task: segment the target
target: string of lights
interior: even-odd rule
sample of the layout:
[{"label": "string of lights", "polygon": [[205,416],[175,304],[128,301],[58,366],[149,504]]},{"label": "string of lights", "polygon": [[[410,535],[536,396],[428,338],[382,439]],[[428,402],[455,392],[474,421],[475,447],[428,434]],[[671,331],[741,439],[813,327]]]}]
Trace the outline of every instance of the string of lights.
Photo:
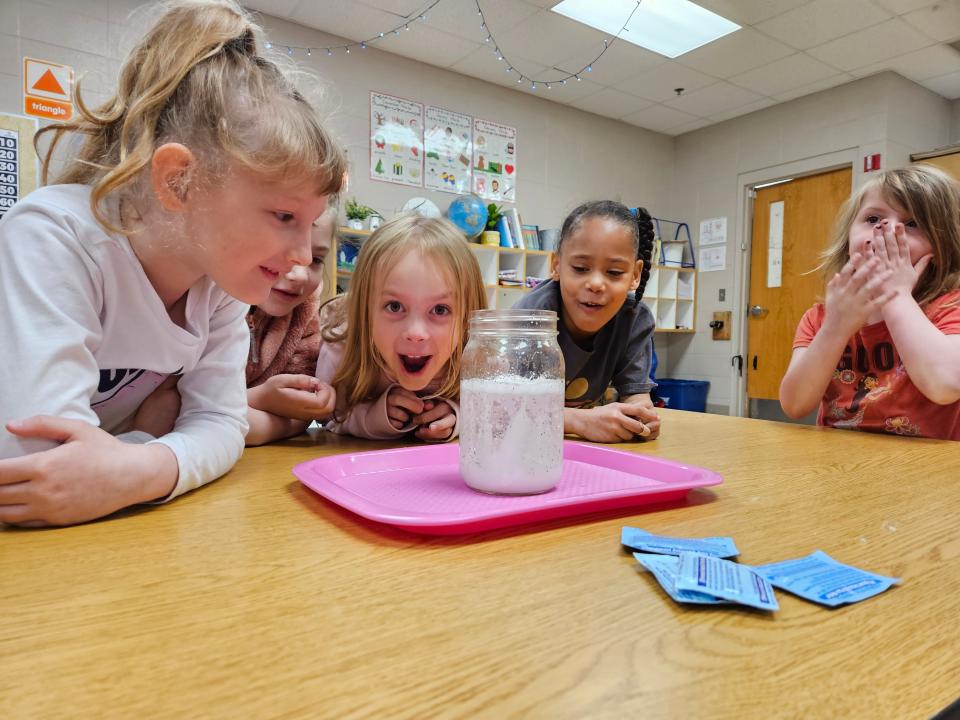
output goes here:
[{"label": "string of lights", "polygon": [[323,46],[302,46],[286,43],[264,42],[265,49],[285,49],[288,55],[293,56],[297,50],[310,57],[314,52],[323,53],[331,57],[335,52],[341,50],[348,54],[355,48],[365,49],[369,46],[380,42],[392,36],[399,36],[402,31],[410,31],[410,24],[419,21],[426,21],[430,10],[439,4],[440,0],[434,0],[422,10],[406,16],[402,22],[395,27],[382,31],[367,39],[337,45]]},{"label": "string of lights", "polygon": [[517,83],[530,82],[530,89],[536,91],[539,83],[549,90],[555,85],[566,85],[569,80],[582,81],[581,75],[592,72],[593,66],[605,53],[628,27],[630,21],[640,5],[640,0],[637,1],[635,6],[623,24],[621,30],[612,38],[604,39],[604,47],[597,56],[577,71],[553,78],[547,79],[530,77],[519,70],[509,61],[494,37],[481,7],[479,0],[475,0],[478,15],[481,21],[481,29],[486,32],[487,36],[484,42],[490,45],[495,56],[506,65],[506,73],[517,74]]},{"label": "string of lights", "polygon": [[[537,90],[541,85],[550,91],[554,85],[566,85],[570,80],[581,81],[584,74],[592,72],[593,66],[607,51],[628,27],[630,21],[641,4],[638,0],[618,33],[611,38],[605,39],[603,49],[590,61],[577,71],[550,78],[534,78],[517,69],[499,46],[488,24],[479,0],[474,0],[478,15],[481,21],[480,27],[486,34],[485,42],[490,46],[497,59],[505,64],[506,72],[516,75],[518,85],[529,81],[531,90]],[[286,49],[287,54],[293,56],[298,50],[311,57],[314,52],[323,53],[330,57],[337,51],[344,51],[347,55],[355,48],[364,49],[392,36],[399,36],[402,31],[409,31],[411,23],[427,20],[428,14],[441,0],[434,0],[422,10],[406,16],[402,22],[395,27],[382,31],[367,39],[342,44],[325,46],[303,46],[286,43],[265,42],[266,49]]]}]

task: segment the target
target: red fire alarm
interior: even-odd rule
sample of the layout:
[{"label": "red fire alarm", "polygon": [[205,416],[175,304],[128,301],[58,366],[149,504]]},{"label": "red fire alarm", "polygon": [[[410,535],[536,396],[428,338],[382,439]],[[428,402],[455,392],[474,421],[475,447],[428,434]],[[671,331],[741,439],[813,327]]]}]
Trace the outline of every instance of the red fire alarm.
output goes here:
[{"label": "red fire alarm", "polygon": [[869,155],[864,156],[864,172],[876,171],[880,169],[881,160],[881,156],[880,153]]}]

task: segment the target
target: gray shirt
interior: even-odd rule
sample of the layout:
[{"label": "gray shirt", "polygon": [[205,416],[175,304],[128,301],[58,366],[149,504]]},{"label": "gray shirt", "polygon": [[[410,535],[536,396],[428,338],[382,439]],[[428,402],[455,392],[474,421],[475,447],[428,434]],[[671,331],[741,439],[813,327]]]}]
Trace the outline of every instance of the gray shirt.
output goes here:
[{"label": "gray shirt", "polygon": [[609,384],[615,388],[621,398],[636,394],[649,392],[657,386],[650,379],[653,345],[652,341],[655,321],[650,310],[631,293],[617,314],[591,338],[586,346],[577,343],[569,333],[563,321],[562,301],[559,282],[550,279],[527,294],[515,304],[515,308],[552,310],[558,313],[559,344],[564,356],[566,375],[566,404],[570,407],[586,406],[599,402]]}]

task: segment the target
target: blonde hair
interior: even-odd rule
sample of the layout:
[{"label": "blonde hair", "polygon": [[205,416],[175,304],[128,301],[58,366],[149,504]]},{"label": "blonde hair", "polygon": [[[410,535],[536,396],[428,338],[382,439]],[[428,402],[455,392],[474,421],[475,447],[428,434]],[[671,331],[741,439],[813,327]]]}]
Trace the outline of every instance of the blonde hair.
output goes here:
[{"label": "blonde hair", "polygon": [[951,290],[960,288],[960,185],[948,175],[935,167],[920,164],[883,172],[868,182],[843,205],[837,219],[831,244],[823,255],[823,261],[819,267],[828,281],[849,261],[849,232],[861,208],[866,194],[873,190],[879,191],[885,201],[910,216],[927,236],[932,246],[933,259],[917,282],[912,295],[919,304],[923,305]]},{"label": "blonde hair", "polygon": [[183,143],[199,158],[203,176],[213,178],[232,161],[272,182],[312,182],[319,196],[339,190],[346,165],[342,151],[320,124],[316,112],[277,65],[257,54],[256,35],[261,30],[238,4],[230,0],[180,0],[164,4],[165,12],[128,56],[121,69],[115,96],[95,110],[87,107],[77,86],[75,97],[79,117],[74,121],[44,128],[36,134],[35,145],[46,132],[53,135],[43,158],[43,183],[47,182],[53,153],[62,137],[75,133],[84,137],[82,148],[55,182],[92,185],[91,208],[101,225],[116,230],[101,205],[111,194],[123,192],[148,197],[144,170],[149,170],[154,150],[165,142]]},{"label": "blonde hair", "polygon": [[454,298],[454,346],[445,374],[433,397],[456,397],[459,393],[461,356],[467,340],[468,319],[472,311],[486,308],[486,294],[479,266],[462,233],[448,221],[407,214],[394,219],[379,227],[363,245],[358,257],[348,294],[335,299],[325,310],[321,334],[326,342],[344,342],[344,351],[341,363],[331,383],[337,390],[338,398],[343,398],[346,413],[358,403],[371,399],[381,374],[388,371],[386,362],[374,346],[372,314],[387,273],[404,254],[417,253],[425,260],[433,261],[444,275]]}]

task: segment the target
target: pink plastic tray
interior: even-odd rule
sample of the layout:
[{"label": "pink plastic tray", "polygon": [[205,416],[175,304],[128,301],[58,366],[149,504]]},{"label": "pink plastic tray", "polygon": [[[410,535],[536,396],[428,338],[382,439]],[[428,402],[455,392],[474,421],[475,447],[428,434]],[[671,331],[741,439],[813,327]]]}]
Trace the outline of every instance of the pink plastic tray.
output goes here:
[{"label": "pink plastic tray", "polygon": [[478,531],[615,508],[681,499],[690,489],[721,484],[722,476],[709,470],[644,455],[576,442],[564,441],[564,470],[558,487],[546,493],[528,496],[491,496],[467,488],[459,473],[459,445],[443,444],[330,456],[307,461],[294,467],[293,472],[304,485],[329,500],[365,518],[425,534],[456,534]]}]

